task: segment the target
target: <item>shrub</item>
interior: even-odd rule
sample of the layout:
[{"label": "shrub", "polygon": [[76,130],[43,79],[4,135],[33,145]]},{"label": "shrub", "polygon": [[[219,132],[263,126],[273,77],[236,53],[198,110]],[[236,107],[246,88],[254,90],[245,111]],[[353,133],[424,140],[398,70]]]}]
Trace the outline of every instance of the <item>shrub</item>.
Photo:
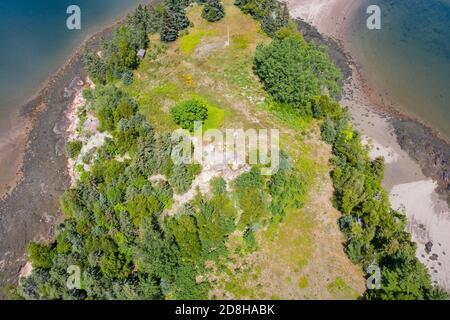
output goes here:
[{"label": "shrub", "polygon": [[133,72],[130,70],[126,70],[122,75],[122,80],[125,85],[131,85],[133,82]]},{"label": "shrub", "polygon": [[75,141],[68,141],[66,145],[66,150],[67,156],[71,159],[76,159],[79,155],[81,151],[82,147],[82,142],[78,140],[73,140]]},{"label": "shrub", "polygon": [[184,129],[186,129],[192,132],[194,131],[194,124],[196,121],[200,121],[204,123],[208,116],[208,109],[205,103],[198,99],[193,99],[181,102],[171,109],[172,119],[173,117],[174,122]]},{"label": "shrub", "polygon": [[52,260],[54,256],[54,252],[50,246],[44,244],[40,244],[32,242],[28,247],[29,259],[32,264],[33,268],[39,268],[48,269],[52,267]]}]

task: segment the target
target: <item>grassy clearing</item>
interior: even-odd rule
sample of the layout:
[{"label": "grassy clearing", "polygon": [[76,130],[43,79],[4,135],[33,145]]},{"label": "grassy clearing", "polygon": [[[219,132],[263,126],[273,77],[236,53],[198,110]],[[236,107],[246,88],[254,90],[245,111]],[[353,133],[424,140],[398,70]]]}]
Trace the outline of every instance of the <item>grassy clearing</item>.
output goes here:
[{"label": "grassy clearing", "polygon": [[211,36],[217,33],[213,30],[193,30],[192,32],[188,34],[181,37],[179,41],[180,43],[180,48],[183,53],[188,55],[193,53],[195,49],[196,49],[203,37],[207,36]]},{"label": "grassy clearing", "polygon": [[308,264],[310,258],[311,258],[314,247],[313,245],[312,230],[314,226],[313,220],[302,210],[296,210],[288,213],[284,222],[279,225],[268,229],[260,234],[260,242],[263,250],[267,250],[275,261],[283,261],[295,272],[299,271]]}]

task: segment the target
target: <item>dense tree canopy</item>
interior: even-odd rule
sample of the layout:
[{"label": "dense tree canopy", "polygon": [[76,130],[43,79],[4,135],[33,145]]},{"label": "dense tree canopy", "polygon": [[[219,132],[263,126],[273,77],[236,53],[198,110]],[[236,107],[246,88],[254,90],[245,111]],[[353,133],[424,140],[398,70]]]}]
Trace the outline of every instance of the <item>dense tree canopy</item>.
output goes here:
[{"label": "dense tree canopy", "polygon": [[159,29],[160,22],[160,12],[140,5],[135,12],[127,17],[125,24],[115,29],[111,39],[102,41],[100,52],[95,52],[91,50],[85,50],[84,59],[86,69],[90,77],[95,83],[104,84],[115,79],[122,79],[129,83],[131,70],[135,69],[140,64],[137,55],[138,50],[147,48],[149,44],[148,32],[151,28]]},{"label": "dense tree canopy", "polygon": [[175,41],[178,37],[180,31],[187,28],[189,25],[189,21],[186,15],[185,9],[187,5],[187,1],[173,0],[164,0],[164,11],[162,21],[162,25],[160,37],[161,41],[166,42],[170,42]]},{"label": "dense tree canopy", "polygon": [[174,13],[170,10],[165,9],[163,14],[161,31],[160,36],[161,41],[164,42],[172,42],[176,40],[178,38],[179,30],[177,26],[176,19]]},{"label": "dense tree canopy", "polygon": [[333,95],[338,93],[340,89],[337,82],[341,77],[341,73],[330,60],[325,48],[318,48],[311,44],[308,44],[297,34],[287,31],[287,35],[282,37],[277,37],[268,45],[259,45],[254,58],[254,70],[263,83],[265,88],[273,97],[277,102],[290,105],[298,111],[302,113],[310,114],[310,103],[313,98],[326,92],[328,92]]},{"label": "dense tree canopy", "polygon": [[314,100],[313,108],[315,117],[323,120],[321,129],[324,140],[333,145],[333,163],[335,168],[332,174],[335,190],[335,203],[343,215],[339,221],[341,229],[347,236],[346,250],[349,257],[353,262],[361,264],[366,271],[369,266],[376,265],[381,269],[381,290],[368,290],[365,297],[369,299],[449,299],[447,295],[438,288],[433,287],[430,276],[426,268],[416,257],[416,245],[411,240],[411,236],[406,230],[406,217],[404,213],[391,209],[388,196],[382,185],[384,174],[384,163],[383,159],[370,160],[367,147],[362,145],[360,134],[353,129],[350,123],[350,115],[328,97],[323,97]]}]

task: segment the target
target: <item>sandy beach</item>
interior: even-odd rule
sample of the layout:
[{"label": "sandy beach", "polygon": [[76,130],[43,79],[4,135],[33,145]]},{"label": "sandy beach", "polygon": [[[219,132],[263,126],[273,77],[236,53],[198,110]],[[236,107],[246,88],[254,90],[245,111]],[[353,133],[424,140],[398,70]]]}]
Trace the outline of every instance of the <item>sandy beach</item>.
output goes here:
[{"label": "sandy beach", "polygon": [[361,0],[289,0],[288,4],[292,16],[300,18],[313,26],[323,35],[333,40],[349,57],[349,66],[351,70],[351,76],[346,78],[344,82],[341,103],[351,111],[353,124],[364,136],[364,141],[371,146],[371,157],[384,156],[386,165],[384,185],[389,193],[393,209],[405,209],[408,217],[408,228],[418,246],[417,256],[428,268],[434,282],[450,292],[450,238],[447,234],[450,230],[450,211],[447,203],[436,191],[437,184],[429,177],[425,176],[421,167],[399,144],[392,121],[397,113],[387,101],[379,101],[379,94],[368,86],[363,76],[352,59],[349,41],[347,37],[351,20],[355,13],[361,7]]}]

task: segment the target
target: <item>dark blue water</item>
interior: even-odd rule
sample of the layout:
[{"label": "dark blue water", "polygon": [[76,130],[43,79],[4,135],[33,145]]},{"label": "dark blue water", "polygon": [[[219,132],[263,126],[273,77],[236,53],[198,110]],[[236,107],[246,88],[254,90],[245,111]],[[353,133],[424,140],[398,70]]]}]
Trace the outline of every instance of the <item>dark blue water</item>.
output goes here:
[{"label": "dark blue water", "polygon": [[[44,84],[46,79],[62,65],[87,35],[92,33],[111,23],[131,10],[139,3],[149,2],[142,0],[0,0],[0,132],[7,127],[11,115],[35,92]],[[68,6],[73,4],[79,6],[81,10],[81,30],[68,30],[66,26],[66,20],[69,15],[66,12]]]},{"label": "dark blue water", "polygon": [[[353,48],[367,78],[387,99],[395,102],[401,108],[409,114],[422,120],[437,130],[446,138],[450,140],[450,0],[370,0],[362,6],[353,24],[351,39]],[[382,13],[381,30],[368,30],[365,25],[368,16],[365,11],[368,4],[379,5]]]}]

